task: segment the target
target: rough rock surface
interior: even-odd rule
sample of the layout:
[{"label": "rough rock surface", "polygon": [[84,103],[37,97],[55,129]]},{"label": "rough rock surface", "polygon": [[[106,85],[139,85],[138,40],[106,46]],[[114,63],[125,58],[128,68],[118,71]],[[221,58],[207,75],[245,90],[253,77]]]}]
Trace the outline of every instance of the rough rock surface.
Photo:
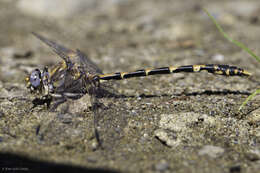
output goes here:
[{"label": "rough rock surface", "polygon": [[[259,173],[260,128],[259,123],[259,95],[250,101],[242,111],[237,111],[240,105],[250,93],[259,88],[260,65],[246,53],[229,42],[219,33],[202,9],[205,8],[215,16],[217,20],[231,36],[247,45],[258,55],[260,55],[259,44],[260,40],[259,27],[260,1],[226,0],[213,1],[203,0],[184,1],[180,0],[135,0],[83,1],[37,0],[37,4],[29,0],[1,0],[0,6],[0,163],[6,163],[5,168],[13,167],[37,172],[44,168],[48,171],[62,169],[71,172],[103,171],[120,172],[228,172]],[[99,99],[105,105],[98,117],[98,129],[104,146],[104,150],[98,149],[93,133],[93,116],[88,96],[75,101],[70,101],[60,106],[55,112],[51,112],[43,105],[32,109],[34,96],[26,89],[24,78],[35,68],[51,66],[61,60],[54,53],[31,34],[33,30],[70,48],[79,49],[85,53],[105,72],[131,71],[148,67],[158,67],[208,63],[217,63],[235,65],[246,69],[254,74],[251,78],[217,76],[205,72],[193,74],[182,73],[178,74],[155,76],[118,81],[112,81],[108,86],[123,97],[108,97]]]}]

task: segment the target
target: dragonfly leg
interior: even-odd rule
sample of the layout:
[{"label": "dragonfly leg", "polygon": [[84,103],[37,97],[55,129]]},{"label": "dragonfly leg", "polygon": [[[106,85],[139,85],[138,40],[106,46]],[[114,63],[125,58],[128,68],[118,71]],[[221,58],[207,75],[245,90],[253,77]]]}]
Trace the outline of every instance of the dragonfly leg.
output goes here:
[{"label": "dragonfly leg", "polygon": [[49,108],[51,112],[55,111],[56,108],[61,104],[65,102],[66,102],[67,99],[65,97],[61,97],[61,98],[55,100],[51,106]]},{"label": "dragonfly leg", "polygon": [[94,132],[95,137],[98,144],[98,148],[99,146],[102,150],[103,149],[102,145],[102,141],[101,141],[97,127],[98,127],[98,116],[100,116],[100,109],[101,105],[100,107],[101,104],[97,99],[95,96],[93,99],[92,97],[92,106],[93,116]]},{"label": "dragonfly leg", "polygon": [[67,101],[67,98],[72,99],[78,99],[84,95],[81,93],[64,93],[62,94],[51,94],[51,96],[55,99],[56,99],[52,105],[50,109],[52,111],[53,111],[61,104]]}]

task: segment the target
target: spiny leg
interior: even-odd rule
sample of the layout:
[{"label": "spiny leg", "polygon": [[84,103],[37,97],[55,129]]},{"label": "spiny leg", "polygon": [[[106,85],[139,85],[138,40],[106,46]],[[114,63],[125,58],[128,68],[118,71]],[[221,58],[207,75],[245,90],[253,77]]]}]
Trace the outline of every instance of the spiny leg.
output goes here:
[{"label": "spiny leg", "polygon": [[64,93],[60,94],[51,94],[51,97],[55,99],[56,99],[50,108],[51,111],[53,111],[61,104],[67,101],[67,98],[72,99],[77,99],[83,96],[83,94],[81,93]]},{"label": "spiny leg", "polygon": [[98,146],[96,147],[101,147],[99,148],[103,149],[102,142],[99,135],[98,128],[97,130],[98,124],[98,118],[101,114],[101,107],[104,105],[98,100],[100,85],[99,76],[95,76],[97,75],[93,76],[92,75],[93,79],[91,83],[91,86],[88,87],[87,91],[91,97],[91,101],[93,116],[94,133]]},{"label": "spiny leg", "polygon": [[51,112],[55,111],[56,108],[61,104],[67,101],[68,100],[64,97],[60,98],[59,98],[55,100],[52,104],[49,109],[50,109]]},{"label": "spiny leg", "polygon": [[93,118],[94,132],[95,137],[98,144],[98,148],[99,146],[102,150],[103,149],[102,142],[99,135],[98,128],[97,130],[98,124],[98,116],[100,116],[100,111],[102,103],[100,103],[95,95],[91,95],[91,101],[93,114]]},{"label": "spiny leg", "polygon": [[207,64],[205,65],[191,65],[175,67],[172,66],[159,68],[149,69],[143,69],[131,72],[121,72],[109,74],[103,74],[99,75],[100,80],[118,80],[136,77],[140,77],[145,76],[163,74],[167,74],[185,72],[195,72],[206,71],[210,73],[221,75],[230,76],[250,76],[251,74],[245,70],[237,67],[236,66],[222,65]]}]

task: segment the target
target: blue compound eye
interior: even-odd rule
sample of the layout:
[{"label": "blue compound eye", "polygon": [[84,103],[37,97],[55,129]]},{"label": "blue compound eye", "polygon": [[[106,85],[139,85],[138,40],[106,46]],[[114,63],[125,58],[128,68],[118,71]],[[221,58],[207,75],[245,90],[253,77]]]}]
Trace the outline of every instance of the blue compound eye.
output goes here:
[{"label": "blue compound eye", "polygon": [[37,69],[33,71],[30,76],[30,82],[33,87],[36,88],[40,85],[41,79],[41,74],[40,70]]}]

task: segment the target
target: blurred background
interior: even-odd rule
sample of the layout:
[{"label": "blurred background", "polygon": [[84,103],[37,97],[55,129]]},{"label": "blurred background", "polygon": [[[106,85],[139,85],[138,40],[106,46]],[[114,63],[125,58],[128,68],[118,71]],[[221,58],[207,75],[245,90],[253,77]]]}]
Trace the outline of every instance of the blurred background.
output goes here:
[{"label": "blurred background", "polygon": [[[238,48],[230,44],[219,34],[207,15],[201,9],[206,8],[217,20],[231,36],[247,44],[258,53],[255,46],[259,39],[257,35],[259,23],[258,19],[260,11],[258,0],[245,1],[241,0],[200,1],[188,0],[165,0],[161,1],[151,0],[144,0],[140,1],[134,0],[79,0],[75,1],[69,0],[0,0],[0,19],[1,23],[0,32],[0,52],[1,62],[4,67],[1,68],[1,80],[17,80],[22,79],[14,72],[17,70],[28,70],[27,65],[43,65],[50,64],[57,60],[53,54],[36,39],[31,34],[31,32],[36,32],[74,49],[78,48],[87,54],[105,71],[118,71],[126,68],[130,70],[144,66],[157,66],[170,64],[174,65],[198,63],[216,63],[229,62],[237,64],[242,64],[243,59],[239,60],[230,60],[229,53],[241,53]],[[251,61],[251,59],[246,59],[245,62]],[[42,50],[46,55],[43,57]],[[18,68],[11,68],[19,66]]]}]

